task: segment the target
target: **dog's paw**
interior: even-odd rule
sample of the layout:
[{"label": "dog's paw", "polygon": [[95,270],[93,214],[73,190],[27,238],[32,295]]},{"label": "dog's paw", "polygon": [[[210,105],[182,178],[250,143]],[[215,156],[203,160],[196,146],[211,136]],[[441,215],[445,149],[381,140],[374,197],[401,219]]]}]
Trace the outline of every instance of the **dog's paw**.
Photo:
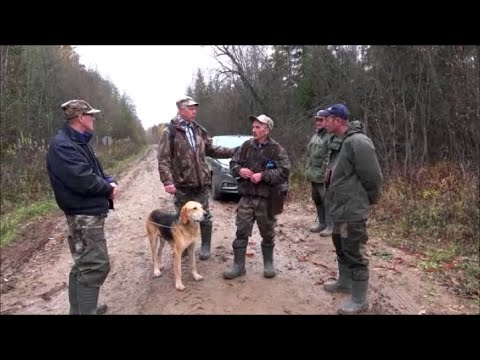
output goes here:
[{"label": "dog's paw", "polygon": [[154,272],[154,277],[156,278],[161,276],[161,270],[159,269],[155,269]]},{"label": "dog's paw", "polygon": [[194,272],[193,276],[196,281],[198,281],[203,280],[203,276],[199,275],[201,274],[195,273]]},{"label": "dog's paw", "polygon": [[185,286],[182,284],[176,284],[175,286],[178,291],[182,291],[185,290]]}]

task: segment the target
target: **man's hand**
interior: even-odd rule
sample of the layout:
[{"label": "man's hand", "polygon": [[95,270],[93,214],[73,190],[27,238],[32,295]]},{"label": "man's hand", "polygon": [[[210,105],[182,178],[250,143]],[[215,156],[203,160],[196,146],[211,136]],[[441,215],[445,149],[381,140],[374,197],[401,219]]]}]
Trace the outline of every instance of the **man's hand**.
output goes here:
[{"label": "man's hand", "polygon": [[169,185],[165,186],[165,191],[171,194],[175,194],[176,190],[176,188],[174,184]]},{"label": "man's hand", "polygon": [[259,183],[262,179],[262,173],[254,173],[256,174],[252,174],[252,176],[250,178],[251,182],[255,183],[255,184]]},{"label": "man's hand", "polygon": [[112,186],[113,190],[111,196],[112,199],[116,199],[116,198],[118,195],[118,185],[115,183],[113,182],[109,184]]},{"label": "man's hand", "polygon": [[239,170],[239,174],[242,178],[246,179],[250,179],[253,174],[253,173],[250,169],[246,168],[242,168]]}]

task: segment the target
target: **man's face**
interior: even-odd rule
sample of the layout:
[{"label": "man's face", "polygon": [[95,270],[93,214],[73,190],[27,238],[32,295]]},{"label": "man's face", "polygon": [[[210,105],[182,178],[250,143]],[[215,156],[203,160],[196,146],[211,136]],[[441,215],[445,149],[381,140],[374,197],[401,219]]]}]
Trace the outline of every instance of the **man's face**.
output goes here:
[{"label": "man's face", "polygon": [[192,106],[182,106],[179,110],[179,112],[182,118],[187,121],[191,121],[195,120],[197,112],[198,106],[194,105],[190,105]]},{"label": "man's face", "polygon": [[327,130],[327,131],[331,133],[335,133],[337,127],[339,122],[336,116],[332,115],[326,117],[324,122],[324,126]]},{"label": "man's face", "polygon": [[80,120],[80,124],[81,123],[84,130],[90,133],[92,133],[94,129],[94,123],[95,117],[91,114],[83,114],[79,116]]},{"label": "man's face", "polygon": [[270,131],[267,125],[255,120],[252,124],[252,135],[255,141],[263,138],[267,136],[268,135]]},{"label": "man's face", "polygon": [[325,118],[323,117],[316,117],[315,120],[315,129],[321,129],[325,128]]}]

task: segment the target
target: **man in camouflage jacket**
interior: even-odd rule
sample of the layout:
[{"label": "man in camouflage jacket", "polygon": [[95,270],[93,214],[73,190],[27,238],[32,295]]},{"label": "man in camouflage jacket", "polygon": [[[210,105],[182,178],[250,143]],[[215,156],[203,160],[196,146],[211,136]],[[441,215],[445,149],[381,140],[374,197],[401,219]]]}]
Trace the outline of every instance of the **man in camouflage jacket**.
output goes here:
[{"label": "man in camouflage jacket", "polygon": [[227,148],[213,145],[212,140],[208,135],[206,130],[198,124],[195,120],[199,104],[190,97],[184,97],[176,102],[178,113],[164,129],[158,147],[158,166],[160,178],[167,192],[174,195],[174,204],[178,214],[186,201],[198,201],[208,213],[207,220],[200,222],[201,234],[201,246],[199,258],[206,261],[210,256],[210,252],[212,232],[212,216],[209,210],[209,188],[211,184],[211,175],[204,156],[216,158],[232,158],[236,149]]},{"label": "man in camouflage jacket", "polygon": [[266,115],[250,116],[252,123],[252,131],[253,139],[245,141],[230,162],[230,168],[232,176],[240,178],[238,187],[241,198],[237,209],[236,226],[236,237],[232,244],[234,255],[234,263],[232,268],[224,272],[223,276],[227,279],[232,279],[245,274],[245,259],[248,240],[252,233],[253,226],[256,220],[262,239],[261,245],[264,265],[264,277],[269,278],[275,277],[276,273],[273,262],[273,253],[275,242],[275,234],[276,216],[280,211],[272,207],[273,197],[280,196],[279,192],[285,191],[289,176],[290,164],[286,151],[281,145],[268,135],[273,128],[273,121]]},{"label": "man in camouflage jacket", "polygon": [[325,177],[325,171],[328,163],[329,153],[328,144],[332,137],[325,127],[325,118],[318,115],[318,112],[315,116],[315,132],[312,136],[307,146],[307,154],[305,170],[305,174],[306,180],[310,182],[312,190],[311,195],[316,207],[317,217],[318,223],[310,229],[311,232],[318,233],[322,236],[331,236],[332,232],[332,225],[329,212],[325,202],[325,193],[326,193],[324,181]]}]

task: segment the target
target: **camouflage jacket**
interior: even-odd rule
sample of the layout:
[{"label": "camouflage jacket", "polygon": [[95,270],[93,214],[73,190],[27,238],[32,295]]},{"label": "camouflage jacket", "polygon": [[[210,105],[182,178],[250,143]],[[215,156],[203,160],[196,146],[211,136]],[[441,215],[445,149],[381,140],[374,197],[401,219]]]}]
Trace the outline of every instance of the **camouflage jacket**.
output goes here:
[{"label": "camouflage jacket", "polygon": [[330,161],[327,168],[326,180],[327,186],[326,200],[330,205],[330,213],[334,222],[341,222],[366,220],[370,211],[370,205],[375,203],[380,199],[383,177],[373,143],[364,133],[362,123],[358,121],[352,121],[343,137],[335,136],[329,146],[331,150]]},{"label": "camouflage jacket", "polygon": [[230,158],[233,156],[235,149],[226,148],[213,145],[211,139],[204,128],[194,121],[192,122],[196,143],[195,151],[193,151],[188,142],[184,128],[180,125],[178,116],[171,120],[176,132],[173,147],[173,153],[171,153],[170,142],[171,138],[168,126],[164,127],[159,143],[157,156],[159,173],[162,183],[166,186],[173,184],[177,187],[202,187],[211,185],[211,175],[208,166],[205,161],[205,156],[217,158]]},{"label": "camouflage jacket", "polygon": [[[265,146],[258,147],[253,139],[247,141],[243,143],[239,151],[236,152],[230,163],[230,169],[232,176],[239,178],[238,183],[238,190],[241,195],[247,195],[258,196],[268,198],[274,188],[277,192],[276,186],[282,186],[288,182],[290,168],[290,164],[286,150],[277,142],[269,137]],[[255,184],[248,179],[244,179],[240,177],[239,172],[241,168],[248,168],[255,173],[262,172],[262,181],[257,184]]]},{"label": "camouflage jacket", "polygon": [[307,147],[307,157],[305,169],[305,176],[307,181],[317,183],[324,183],[325,173],[329,158],[329,152],[328,143],[333,135],[328,133],[326,129],[322,129],[313,135]]}]

